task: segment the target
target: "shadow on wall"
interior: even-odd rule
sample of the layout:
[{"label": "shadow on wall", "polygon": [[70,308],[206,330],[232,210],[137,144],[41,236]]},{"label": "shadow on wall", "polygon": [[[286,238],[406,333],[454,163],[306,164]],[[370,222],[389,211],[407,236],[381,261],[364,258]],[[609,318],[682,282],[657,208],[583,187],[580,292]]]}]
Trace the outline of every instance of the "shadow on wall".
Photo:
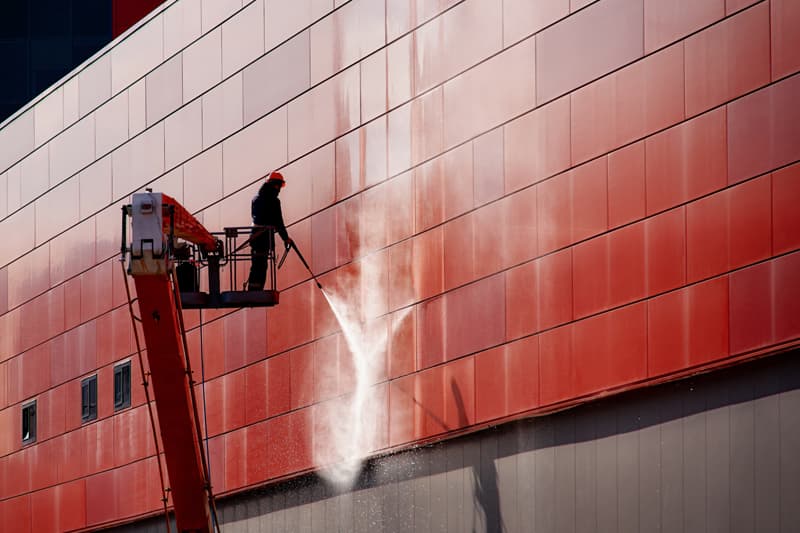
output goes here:
[{"label": "shadow on wall", "polygon": [[[800,349],[699,376],[619,395],[546,416],[513,422],[465,436],[369,460],[352,492],[338,492],[314,474],[220,500],[218,506],[225,532],[292,530],[329,531],[415,531],[442,530],[482,532],[540,530],[559,530],[556,492],[560,483],[576,486],[575,470],[582,469],[575,454],[566,457],[573,468],[573,478],[561,481],[556,474],[563,446],[588,444],[594,455],[598,487],[604,458],[600,450],[601,440],[613,436],[620,445],[612,454],[623,454],[622,440],[633,438],[639,455],[635,469],[659,469],[673,451],[669,439],[677,436],[675,455],[688,462],[692,453],[705,457],[706,449],[686,448],[683,431],[690,427],[710,438],[720,438],[731,446],[751,446],[754,435],[747,432],[737,441],[727,433],[718,436],[710,426],[696,425],[698,413],[703,420],[719,417],[720,409],[730,408],[723,417],[755,416],[754,406],[761,405],[759,417],[773,417],[775,425],[784,416],[780,436],[759,433],[760,439],[798,439],[796,413],[800,406]],[[623,490],[636,496],[638,502],[629,518],[620,510],[616,520],[646,521],[652,517],[639,513],[652,503],[646,493],[659,495],[658,475],[652,487],[641,486],[640,470],[631,470],[636,487],[624,486],[622,470],[611,469],[619,474],[620,506],[622,510]],[[111,530],[121,532],[163,531],[163,519],[154,519]],[[449,386],[462,425],[466,418],[464,397],[453,381]],[[793,488],[781,487],[781,494],[770,494],[771,500],[791,497]],[[669,513],[655,517],[664,528],[675,518]],[[730,499],[730,484],[717,488],[709,483],[707,490],[721,489]],[[675,474],[663,471],[660,482],[673,483],[662,476],[680,475],[680,467]],[[656,453],[654,462],[639,463],[651,453]],[[708,524],[720,519],[708,509]],[[595,513],[607,512],[598,501]],[[572,516],[581,517],[579,510],[572,506]],[[731,509],[737,508],[737,501],[730,500]],[[767,403],[773,411],[763,411]]]}]

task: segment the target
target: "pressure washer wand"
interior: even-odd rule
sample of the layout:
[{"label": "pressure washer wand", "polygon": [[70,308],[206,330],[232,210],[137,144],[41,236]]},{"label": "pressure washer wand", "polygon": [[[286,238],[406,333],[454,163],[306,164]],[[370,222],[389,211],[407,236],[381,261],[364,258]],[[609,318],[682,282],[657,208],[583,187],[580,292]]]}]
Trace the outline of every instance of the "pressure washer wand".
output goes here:
[{"label": "pressure washer wand", "polygon": [[320,290],[323,290],[323,287],[317,279],[307,262],[299,250],[294,242],[292,240],[291,246],[297,254],[303,264],[309,272],[316,283],[316,284]]}]

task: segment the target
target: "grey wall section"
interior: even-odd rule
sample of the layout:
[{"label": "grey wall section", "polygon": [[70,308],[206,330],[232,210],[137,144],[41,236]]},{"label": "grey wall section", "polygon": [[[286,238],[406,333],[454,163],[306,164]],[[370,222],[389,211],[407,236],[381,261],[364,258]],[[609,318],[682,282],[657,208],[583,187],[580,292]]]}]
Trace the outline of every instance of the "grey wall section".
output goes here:
[{"label": "grey wall section", "polygon": [[[800,532],[800,350],[698,377],[613,397],[549,416],[511,423],[441,443],[377,459],[368,464],[355,490],[339,494],[314,475],[218,502],[223,533],[308,532],[403,532],[639,532]],[[163,518],[115,529],[120,532],[164,532]]]}]

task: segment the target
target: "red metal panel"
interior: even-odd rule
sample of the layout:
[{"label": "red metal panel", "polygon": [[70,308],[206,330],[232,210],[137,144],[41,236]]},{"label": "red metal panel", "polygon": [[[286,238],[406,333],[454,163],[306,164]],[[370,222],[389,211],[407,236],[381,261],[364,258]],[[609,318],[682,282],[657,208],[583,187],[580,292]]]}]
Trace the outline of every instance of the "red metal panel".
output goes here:
[{"label": "red metal panel", "polygon": [[475,355],[475,372],[476,418],[478,422],[485,421],[530,409],[539,405],[539,339],[535,335],[509,344],[503,347],[485,351]]},{"label": "red metal panel", "polygon": [[245,333],[244,314],[243,310],[238,310],[222,318],[223,326],[223,332],[225,348],[224,355],[225,372],[229,372],[242,367],[245,363]]},{"label": "red metal panel", "polygon": [[[86,474],[90,475],[114,467],[114,454],[116,446],[116,442],[114,438],[114,418],[106,418],[87,425],[80,430],[83,434],[83,441],[85,445],[83,452],[86,470]],[[152,434],[148,421],[145,438],[152,440]]]},{"label": "red metal panel", "polygon": [[445,398],[444,409],[444,422],[449,431],[467,427],[475,423],[475,357],[466,357],[450,363],[444,366],[444,394]]},{"label": "red metal panel", "polygon": [[[27,447],[19,450],[9,456],[6,465],[7,470],[6,479],[7,488],[9,495],[16,495],[31,491],[32,486],[31,471],[31,463],[29,459],[31,455],[31,447]],[[19,414],[15,419],[20,421]]]},{"label": "red metal panel", "polygon": [[718,109],[646,139],[646,179],[647,213],[652,214],[726,186],[727,168],[726,136],[725,132],[726,118],[724,109]]},{"label": "red metal panel", "polygon": [[246,375],[244,369],[228,374],[223,378],[225,383],[224,388],[224,405],[225,431],[230,431],[242,427],[245,423],[245,410],[240,407],[247,403],[246,388]]},{"label": "red metal panel", "polygon": [[225,381],[224,377],[219,377],[205,382],[205,410],[206,430],[208,435],[214,436],[224,432],[225,426],[225,407],[224,403],[225,391]]},{"label": "red metal panel", "polygon": [[728,151],[729,181],[733,183],[796,161],[800,156],[800,145],[797,141],[800,137],[800,106],[796,106],[796,96],[800,90],[800,76],[795,76],[756,92],[728,105],[728,131],[729,147]]},{"label": "red metal panel", "polygon": [[687,209],[687,231],[688,281],[694,281],[754,262],[767,257],[770,253],[771,221],[771,187],[770,176],[765,176],[742,185],[724,191],[690,204]]},{"label": "red metal panel", "polygon": [[247,472],[247,443],[246,439],[247,435],[246,430],[239,430],[224,434],[225,444],[225,484],[226,490],[234,490],[242,487],[246,484]]},{"label": "red metal panel", "polygon": [[289,354],[281,354],[267,360],[267,372],[268,382],[267,389],[268,393],[267,406],[267,410],[268,416],[274,416],[288,411],[291,406],[291,360]]},{"label": "red metal panel", "polygon": [[247,400],[245,403],[245,423],[250,424],[265,419],[267,414],[268,380],[267,361],[261,361],[253,365],[249,366],[245,370],[245,393]]},{"label": "red metal panel", "polygon": [[543,406],[575,396],[575,375],[572,324],[543,332],[539,337],[539,367],[540,389],[540,401]]},{"label": "red metal panel", "polygon": [[433,436],[446,431],[444,404],[445,393],[444,384],[444,371],[442,365],[419,372],[414,375],[414,439],[421,439]]},{"label": "red metal panel", "polygon": [[[516,193],[498,202],[498,208],[502,210],[500,233],[502,237],[501,246],[502,267],[513,265],[532,258],[536,256],[538,247],[537,232],[537,200],[538,188],[532,187]],[[480,232],[484,238],[494,242],[487,243],[481,251],[488,255],[497,255],[496,235],[492,227],[497,223],[488,221],[488,225],[476,226],[476,233]],[[488,271],[482,268],[481,275],[488,275],[498,270]],[[484,257],[476,256],[476,263],[481,263],[485,261]]]},{"label": "red metal panel", "polygon": [[784,341],[800,336],[800,253],[794,253],[774,260],[774,282],[772,287],[774,302],[775,332],[776,341]]},{"label": "red metal panel", "polygon": [[221,435],[207,441],[208,451],[209,451],[208,458],[210,480],[215,494],[218,494],[226,490],[225,480],[226,476],[225,472],[227,467],[225,448],[225,436]]},{"label": "red metal panel", "polygon": [[[575,88],[592,79],[631,61],[641,56],[643,52],[643,6],[641,1],[634,2],[613,0],[598,3],[537,35],[537,59],[536,63],[537,85],[537,103],[541,103]],[[576,39],[575,35],[591,35],[592,39]]]},{"label": "red metal panel", "polygon": [[498,128],[475,139],[472,144],[473,148],[474,182],[474,204],[478,206],[501,197],[503,193],[504,173],[504,128]]},{"label": "red metal panel", "polygon": [[772,70],[772,80],[777,79],[800,70],[800,4],[791,0],[772,0],[770,5],[771,50]]},{"label": "red metal panel", "polygon": [[686,111],[689,116],[694,115],[768,83],[770,79],[770,61],[769,6],[763,3],[687,39],[685,44],[686,64]]},{"label": "red metal panel", "polygon": [[57,503],[58,521],[61,531],[69,531],[81,528],[87,525],[87,517],[86,480],[83,479],[72,482],[58,485],[56,489],[57,495]]},{"label": "red metal panel", "polygon": [[30,495],[23,495],[0,503],[0,518],[3,518],[1,523],[3,531],[25,533],[34,533],[32,527],[32,520],[33,510],[31,507]]},{"label": "red metal panel", "polygon": [[681,286],[686,281],[686,250],[685,209],[681,207],[649,218],[644,223],[645,228],[646,268],[646,286],[648,296]]},{"label": "red metal panel", "polygon": [[643,142],[638,142],[608,155],[608,215],[610,228],[625,224],[644,217],[645,213],[645,151]]},{"label": "red metal panel", "polygon": [[60,448],[62,452],[61,456],[62,460],[58,461],[59,481],[62,482],[71,481],[87,474],[86,459],[87,450],[85,438],[85,432],[82,430],[74,430],[66,432],[60,439]]},{"label": "red metal panel", "polygon": [[645,378],[647,373],[647,311],[645,303],[639,303],[575,323],[573,330],[574,344],[575,394],[581,395],[625,384]]},{"label": "red metal panel", "polygon": [[776,254],[795,249],[800,247],[800,232],[796,229],[800,228],[800,212],[797,208],[800,203],[800,165],[793,165],[772,174],[772,228],[773,232],[772,245],[772,252]]},{"label": "red metal panel", "polygon": [[478,353],[474,359],[475,385],[475,416],[478,423],[501,417],[506,414],[507,410],[506,394],[507,386],[506,348],[500,347]]},{"label": "red metal panel", "polygon": [[444,146],[443,97],[444,90],[439,86],[411,101],[411,164],[416,165],[442,152]]},{"label": "red metal panel", "polygon": [[267,422],[263,422],[246,427],[246,440],[246,461],[247,469],[245,481],[247,485],[257,484],[268,478],[268,466],[269,447]]},{"label": "red metal panel", "polygon": [[[40,442],[28,449],[27,460],[30,464],[30,469],[29,473],[30,477],[31,489],[35,491],[58,483],[58,470],[54,467],[55,461],[58,456],[58,440],[51,439],[43,442]],[[44,437],[37,435],[37,439],[44,440]],[[38,408],[37,411],[41,412]]]},{"label": "red metal panel", "polygon": [[441,296],[420,304],[417,309],[417,368],[422,369],[443,362],[445,358],[445,347],[446,311],[447,307],[445,296]]},{"label": "red metal panel", "polygon": [[290,371],[291,377],[290,396],[291,398],[290,403],[291,409],[295,409],[309,405],[314,401],[314,353],[311,346],[307,345],[289,352]]},{"label": "red metal panel", "polygon": [[309,341],[312,337],[312,296],[311,291],[319,290],[312,283],[307,282],[301,285],[282,292],[280,309],[276,308],[268,308],[267,315],[268,347],[268,353],[277,353]]},{"label": "red metal panel", "polygon": [[473,225],[474,215],[468,214],[444,224],[444,248],[443,252],[444,264],[444,281],[445,291],[465,284],[475,279],[475,229]]},{"label": "red metal panel", "polygon": [[311,437],[313,425],[312,409],[307,408],[272,419],[267,422],[270,447],[268,451],[268,472],[270,477],[276,477],[312,467],[312,449],[313,443]]},{"label": "red metal panel", "polygon": [[[504,142],[504,165],[505,191],[510,192],[534,183],[566,169],[570,166],[570,98],[565,97],[533,111],[509,123],[503,128]],[[476,175],[478,180],[494,181],[487,176]]]},{"label": "red metal panel", "polygon": [[392,314],[390,318],[390,327],[388,340],[387,369],[388,377],[393,379],[414,371],[416,358],[416,323],[416,308],[412,307],[408,312],[404,310]]},{"label": "red metal panel", "polygon": [[411,441],[414,437],[414,411],[415,407],[414,398],[414,389],[415,375],[409,375],[395,380],[391,381],[389,385],[389,441],[391,446],[396,446]]},{"label": "red metal panel", "polygon": [[648,53],[710,24],[724,17],[725,13],[725,0],[679,0],[669,3],[663,3],[656,0],[645,0],[644,12],[645,16],[645,52]]},{"label": "red metal panel", "polygon": [[51,488],[34,492],[30,496],[30,505],[36,511],[32,513],[31,522],[31,530],[36,532],[49,533],[56,533],[60,531],[57,512],[57,487],[51,487]]},{"label": "red metal panel", "polygon": [[86,503],[91,502],[91,505],[86,504],[86,519],[87,525],[93,525],[113,520],[119,516],[117,488],[116,481],[116,471],[112,470],[91,476],[85,479],[86,487]]},{"label": "red metal panel", "polygon": [[652,377],[679,370],[728,355],[728,277],[723,277],[669,293],[648,301],[648,375]]}]

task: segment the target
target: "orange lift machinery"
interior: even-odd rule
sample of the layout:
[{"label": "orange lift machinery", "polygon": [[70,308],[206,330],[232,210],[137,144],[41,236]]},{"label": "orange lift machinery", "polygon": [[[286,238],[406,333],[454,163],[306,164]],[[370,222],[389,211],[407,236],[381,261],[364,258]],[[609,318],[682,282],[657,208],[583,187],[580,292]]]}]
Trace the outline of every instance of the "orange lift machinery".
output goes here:
[{"label": "orange lift machinery", "polygon": [[[278,304],[279,294],[276,288],[276,264],[274,250],[268,252],[268,279],[265,291],[221,291],[221,270],[227,266],[228,288],[234,289],[239,285],[236,265],[241,261],[250,261],[248,243],[253,231],[250,227],[232,227],[218,233],[211,233],[173,197],[149,190],[132,195],[132,203],[122,208],[122,258],[127,264],[126,271],[134,280],[136,299],[128,298],[132,321],[140,323],[147,351],[149,374],[144,372],[139,341],[136,336],[152,427],[156,430],[148,389],[151,382],[170,487],[166,490],[159,456],[165,515],[167,510],[167,490],[171,494],[177,528],[180,533],[209,532],[218,529],[208,465],[202,444],[203,440],[194,389],[195,384],[188,355],[182,309],[264,307]],[[207,291],[200,291],[200,274],[207,275]],[[134,311],[134,301],[138,302],[138,317]],[[131,240],[127,242],[127,231],[130,224]],[[255,231],[275,231],[271,227]]]}]

